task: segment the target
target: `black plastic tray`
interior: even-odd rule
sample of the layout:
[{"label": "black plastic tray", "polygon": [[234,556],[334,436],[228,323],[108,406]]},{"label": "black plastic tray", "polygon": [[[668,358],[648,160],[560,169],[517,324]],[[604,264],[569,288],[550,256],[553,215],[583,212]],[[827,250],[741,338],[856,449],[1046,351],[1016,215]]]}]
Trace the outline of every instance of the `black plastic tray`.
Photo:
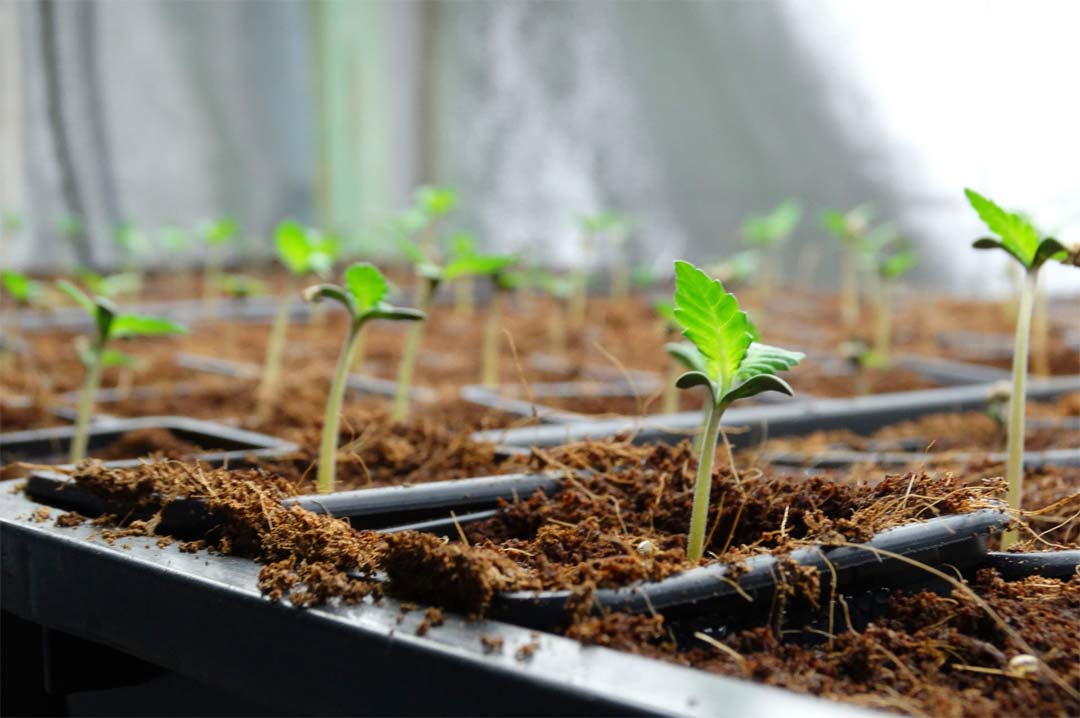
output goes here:
[{"label": "black plastic tray", "polygon": [[989,552],[982,567],[994,568],[1005,580],[1016,580],[1031,576],[1039,576],[1066,580],[1080,572],[1080,550],[1059,550],[1055,551],[1021,553]]}]

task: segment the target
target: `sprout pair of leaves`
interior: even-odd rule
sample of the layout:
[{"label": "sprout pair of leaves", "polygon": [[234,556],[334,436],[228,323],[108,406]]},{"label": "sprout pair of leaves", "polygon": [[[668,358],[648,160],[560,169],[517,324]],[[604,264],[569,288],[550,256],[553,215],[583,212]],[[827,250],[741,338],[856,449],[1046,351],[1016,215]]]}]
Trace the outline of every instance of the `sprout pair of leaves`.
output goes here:
[{"label": "sprout pair of leaves", "polygon": [[780,204],[767,214],[763,215],[752,215],[745,220],[742,226],[742,234],[749,243],[766,248],[781,244],[790,237],[802,216],[802,208],[798,200],[789,199]]},{"label": "sprout pair of leaves", "polygon": [[218,277],[218,284],[227,295],[235,299],[242,299],[267,293],[267,286],[265,282],[259,279],[245,275],[237,274],[226,274]]},{"label": "sprout pair of leaves", "polygon": [[904,246],[896,251],[889,253],[884,253],[878,256],[876,267],[879,276],[883,279],[889,281],[896,280],[910,272],[918,263],[918,255],[912,247]]},{"label": "sprout pair of leaves", "polygon": [[199,224],[197,231],[200,238],[208,245],[218,247],[226,245],[233,241],[238,234],[238,224],[232,217],[225,217],[215,220],[205,220]]},{"label": "sprout pair of leaves", "polygon": [[127,294],[136,294],[142,287],[142,278],[135,272],[123,272],[111,275],[102,275],[86,267],[77,270],[76,274],[81,283],[89,290],[92,295],[97,295],[107,298],[115,298]]},{"label": "sprout pair of leaves", "polygon": [[975,249],[999,249],[1006,252],[1030,272],[1037,272],[1048,260],[1080,266],[1080,250],[1071,250],[1054,237],[1040,238],[1039,233],[1029,220],[1019,214],[1006,211],[991,200],[968,188],[964,192],[972,207],[995,236],[979,238],[972,243]]},{"label": "sprout pair of leaves", "polygon": [[708,389],[714,406],[725,407],[736,400],[772,390],[792,396],[792,388],[775,373],[791,368],[804,358],[803,354],[759,343],[756,329],[739,306],[735,296],[725,291],[722,283],[691,264],[678,260],[675,264],[676,281],[674,318],[683,329],[683,335],[693,343],[701,357],[694,360],[694,368],[678,378],[676,385],[683,389],[704,385]]},{"label": "sprout pair of leaves", "polygon": [[132,222],[122,222],[114,227],[111,238],[129,260],[135,260],[147,251],[148,243],[145,232]]},{"label": "sprout pair of leaves", "polygon": [[280,223],[275,231],[275,246],[279,259],[291,274],[298,276],[309,273],[324,276],[330,272],[339,252],[339,245],[336,238],[313,229],[304,227],[291,220]]},{"label": "sprout pair of leaves", "polygon": [[723,282],[733,282],[740,283],[745,282],[755,275],[761,266],[761,257],[758,251],[753,249],[749,249],[735,253],[725,260],[713,263],[705,268],[709,275]]},{"label": "sprout pair of leaves", "polygon": [[413,205],[393,219],[391,226],[397,241],[408,240],[441,218],[447,215],[457,207],[458,199],[457,192],[453,188],[425,185],[417,188],[414,194]]},{"label": "sprout pair of leaves", "polygon": [[445,265],[441,265],[424,255],[420,247],[410,239],[400,239],[400,245],[414,266],[418,275],[436,284],[471,276],[496,276],[518,261],[516,257],[507,255],[488,255],[477,253],[469,235],[456,235],[456,247],[459,251]]},{"label": "sprout pair of leaves", "polygon": [[629,233],[633,226],[632,222],[626,217],[614,212],[602,212],[591,215],[580,216],[579,220],[582,230],[590,235],[601,234],[609,234],[614,238],[621,240]]},{"label": "sprout pair of leaves", "polygon": [[136,360],[122,351],[106,349],[110,339],[186,334],[186,327],[164,318],[138,314],[120,313],[109,299],[101,296],[90,297],[73,284],[65,280],[59,280],[56,284],[57,288],[67,295],[94,320],[95,335],[92,341],[76,344],[81,360],[88,366],[98,361],[105,367],[115,366],[130,367],[136,365]]},{"label": "sprout pair of leaves", "polygon": [[45,287],[41,282],[34,280],[22,273],[12,270],[2,270],[0,274],[0,283],[7,294],[13,298],[19,306],[28,306],[37,303],[44,297]]},{"label": "sprout pair of leaves", "polygon": [[872,204],[867,203],[858,206],[845,213],[834,209],[826,209],[821,216],[822,224],[840,240],[847,245],[857,246],[870,230],[870,226],[876,214],[876,210]]},{"label": "sprout pair of leaves", "polygon": [[316,302],[326,298],[338,302],[348,311],[355,328],[372,319],[383,319],[403,321],[415,321],[425,319],[425,312],[415,309],[398,307],[388,304],[384,300],[389,291],[388,283],[376,267],[369,263],[361,262],[352,264],[345,270],[343,285],[325,283],[311,286],[304,290],[303,296],[306,302]]}]

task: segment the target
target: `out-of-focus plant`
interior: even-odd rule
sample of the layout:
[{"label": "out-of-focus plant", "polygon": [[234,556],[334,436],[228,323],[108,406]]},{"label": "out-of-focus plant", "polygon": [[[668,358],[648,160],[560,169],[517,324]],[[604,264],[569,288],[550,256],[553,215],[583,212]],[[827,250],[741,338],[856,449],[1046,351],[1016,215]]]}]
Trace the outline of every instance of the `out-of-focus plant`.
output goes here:
[{"label": "out-of-focus plant", "polygon": [[493,286],[493,292],[484,331],[482,362],[481,382],[484,386],[493,387],[497,385],[499,374],[499,362],[498,337],[501,324],[505,300],[511,293],[529,286],[530,279],[527,273],[505,271],[517,258],[507,257],[509,262],[501,267],[493,269],[485,274],[491,278]]},{"label": "out-of-focus plant", "polygon": [[822,223],[838,239],[842,246],[841,306],[843,323],[849,327],[857,323],[860,313],[858,276],[859,258],[863,250],[863,242],[870,231],[875,212],[873,205],[863,204],[852,209],[845,213],[832,209],[825,210],[822,215]]},{"label": "out-of-focus plant", "polygon": [[5,293],[11,297],[17,306],[24,307],[30,307],[43,301],[46,295],[45,286],[42,282],[33,279],[25,274],[12,270],[1,270],[0,275],[0,283]]},{"label": "out-of-focus plant", "polygon": [[549,351],[556,356],[566,355],[568,347],[567,330],[569,306],[573,292],[573,283],[565,277],[538,269],[532,272],[532,281],[534,286],[550,298],[548,328]]},{"label": "out-of-focus plant", "polygon": [[722,284],[691,264],[679,260],[675,264],[676,286],[674,300],[674,318],[683,329],[683,334],[696,348],[699,361],[695,367],[678,378],[676,384],[681,390],[704,385],[710,397],[705,410],[705,426],[701,441],[687,549],[687,559],[696,563],[703,555],[714,459],[721,418],[727,407],[735,401],[769,391],[793,394],[791,387],[775,373],[794,367],[803,358],[804,354],[758,343],[756,330],[740,307],[734,295],[726,292]]},{"label": "out-of-focus plant", "polygon": [[[1008,426],[1008,453],[1006,478],[1008,485],[1008,505],[1015,510],[1020,511],[1024,475],[1023,467],[1026,385],[1029,340],[1033,306],[1037,290],[1038,273],[1045,263],[1052,261],[1080,267],[1080,250],[1066,247],[1054,237],[1041,237],[1031,222],[1019,214],[1004,210],[994,202],[971,189],[965,189],[966,198],[993,235],[977,239],[972,246],[977,249],[997,249],[1005,252],[1023,268],[1025,277],[1021,292],[1017,317],[1012,370],[1012,386]],[[1017,540],[1017,534],[1014,529],[1002,535],[1002,548],[1006,549]]]},{"label": "out-of-focus plant", "polygon": [[91,294],[111,299],[117,299],[121,297],[138,295],[143,285],[143,280],[139,273],[127,271],[109,275],[103,275],[83,266],[76,271],[76,277]]},{"label": "out-of-focus plant", "polygon": [[229,216],[212,220],[205,220],[198,225],[197,234],[206,247],[203,281],[203,301],[209,301],[213,299],[213,290],[222,271],[226,249],[236,239],[238,232],[238,226],[235,220]]},{"label": "out-of-focus plant", "polygon": [[337,245],[317,231],[304,227],[293,221],[284,221],[278,225],[275,231],[275,249],[278,258],[290,276],[276,311],[267,345],[266,355],[257,394],[256,418],[259,424],[268,419],[280,390],[280,378],[289,318],[292,305],[292,282],[307,275],[326,276],[331,270],[336,257]]},{"label": "out-of-focus plant", "polygon": [[187,333],[187,329],[181,325],[164,318],[135,314],[120,313],[109,299],[98,296],[91,298],[74,285],[64,279],[57,282],[58,289],[65,293],[94,320],[94,333],[76,346],[87,371],[79,397],[75,430],[70,449],[70,463],[77,463],[85,457],[88,440],[88,426],[93,410],[95,396],[99,388],[103,369],[112,366],[131,366],[134,361],[128,354],[110,349],[109,343],[115,339]]},{"label": "out-of-focus plant", "polygon": [[891,361],[893,296],[898,282],[918,264],[918,257],[913,247],[902,243],[898,246],[882,248],[875,259],[878,286],[875,294],[876,314],[875,318],[874,351],[884,365],[889,365]]},{"label": "out-of-focus plant", "polygon": [[706,273],[724,283],[741,285],[750,282],[757,274],[761,265],[760,253],[754,249],[748,249],[733,254],[726,259],[711,263],[704,267]]},{"label": "out-of-focus plant", "polygon": [[790,239],[802,216],[801,204],[793,199],[788,199],[776,206],[771,212],[761,215],[751,215],[743,223],[741,230],[742,236],[750,247],[759,250],[760,266],[758,273],[758,288],[766,298],[770,295],[775,285],[781,281],[778,255],[781,247]]},{"label": "out-of-focus plant", "polygon": [[424,319],[424,313],[417,310],[392,306],[384,302],[389,287],[379,270],[369,263],[356,263],[345,269],[343,285],[321,284],[308,287],[304,292],[305,301],[312,302],[328,299],[340,303],[348,312],[350,319],[348,331],[340,353],[328,396],[321,439],[317,475],[317,489],[319,493],[329,493],[334,490],[339,423],[348,374],[357,340],[366,322],[373,319],[384,319],[396,321],[418,321]]}]

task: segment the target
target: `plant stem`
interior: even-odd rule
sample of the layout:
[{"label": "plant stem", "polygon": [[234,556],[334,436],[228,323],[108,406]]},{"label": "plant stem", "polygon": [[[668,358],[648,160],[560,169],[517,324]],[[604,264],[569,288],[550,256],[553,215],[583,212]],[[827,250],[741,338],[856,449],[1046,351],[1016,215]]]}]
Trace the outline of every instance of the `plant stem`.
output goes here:
[{"label": "plant stem", "polygon": [[1051,374],[1049,347],[1050,343],[1049,336],[1049,326],[1046,291],[1039,289],[1035,293],[1032,324],[1031,355],[1031,370],[1035,376],[1045,377]]},{"label": "plant stem", "polygon": [[465,321],[471,318],[473,311],[473,303],[474,283],[470,277],[464,277],[454,282],[455,308],[455,318],[461,321]]},{"label": "plant stem", "polygon": [[698,468],[695,485],[692,513],[687,548],[687,558],[692,562],[698,562],[703,555],[713,467],[720,419],[724,409],[710,398],[704,433],[701,439]]},{"label": "plant stem", "polygon": [[261,424],[269,418],[275,400],[277,396],[291,304],[291,298],[287,290],[285,296],[280,300],[270,333],[261,379],[257,391],[256,420]]},{"label": "plant stem", "polygon": [[567,348],[566,325],[566,309],[565,302],[558,298],[553,298],[550,310],[548,331],[551,353],[558,356],[565,355]]},{"label": "plant stem", "polygon": [[221,273],[222,258],[218,247],[208,247],[207,254],[202,281],[202,298],[204,302],[209,303],[216,304],[214,288],[214,282]]},{"label": "plant stem", "polygon": [[485,326],[483,345],[482,370],[481,383],[487,387],[495,387],[498,383],[499,358],[498,335],[501,322],[501,305],[502,299],[500,291],[496,289],[491,301],[491,304]]},{"label": "plant stem", "polygon": [[854,251],[845,247],[842,256],[842,316],[844,324],[850,327],[858,321],[859,315],[859,305],[856,260]]},{"label": "plant stem", "polygon": [[[1007,443],[1008,451],[1006,476],[1008,489],[1007,501],[1009,508],[1019,511],[1022,498],[1025,421],[1026,383],[1028,352],[1032,313],[1037,284],[1037,270],[1028,270],[1022,287],[1017,318],[1012,371],[1012,391],[1010,400]],[[1006,549],[1018,539],[1015,529],[1004,533],[1001,540],[1002,550]]]},{"label": "plant stem", "polygon": [[623,250],[623,241],[616,242],[616,255],[614,259],[614,266],[611,280],[610,295],[612,299],[619,300],[625,299],[629,295],[630,273],[629,266],[627,261],[626,254]]},{"label": "plant stem", "polygon": [[75,430],[70,449],[70,463],[75,464],[85,458],[88,444],[88,425],[93,412],[94,400],[100,384],[103,365],[102,360],[105,348],[104,342],[97,342],[92,354],[92,361],[87,371],[79,397]]},{"label": "plant stem", "polygon": [[[402,421],[407,417],[412,379],[419,347],[426,320],[411,323],[407,334],[398,375],[397,387],[392,412],[392,420],[397,421]],[[434,282],[426,278],[419,277],[420,284],[417,288],[416,303],[420,311],[427,312],[434,289]]]},{"label": "plant stem", "polygon": [[364,334],[362,333],[357,336],[355,343],[355,347],[352,355],[351,366],[354,371],[362,372],[366,361],[365,352],[365,341]]},{"label": "plant stem", "polygon": [[891,348],[892,329],[891,325],[892,287],[889,281],[881,281],[876,294],[876,306],[874,352],[882,362],[888,364]]},{"label": "plant stem", "polygon": [[333,492],[336,472],[336,454],[341,410],[353,354],[364,324],[353,321],[350,326],[349,333],[340,353],[329,393],[321,438],[317,476],[317,493],[328,493]]},{"label": "plant stem", "polygon": [[665,391],[663,400],[662,413],[666,414],[677,413],[679,408],[679,390],[676,385],[676,381],[684,369],[678,362],[672,361],[670,364],[669,374],[665,386]]}]

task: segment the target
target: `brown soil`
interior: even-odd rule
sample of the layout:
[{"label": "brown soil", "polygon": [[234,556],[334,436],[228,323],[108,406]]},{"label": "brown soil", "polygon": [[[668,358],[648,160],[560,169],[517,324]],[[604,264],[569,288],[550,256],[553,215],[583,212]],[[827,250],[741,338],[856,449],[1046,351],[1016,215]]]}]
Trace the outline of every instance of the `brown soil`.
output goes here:
[{"label": "brown soil", "polygon": [[157,428],[135,430],[124,433],[117,440],[107,447],[89,452],[89,456],[104,461],[119,460],[146,457],[160,457],[174,459],[182,459],[202,452],[215,450],[213,447],[203,447],[176,437],[169,429]]},{"label": "brown soil", "polygon": [[[807,646],[794,630],[781,641],[768,627],[746,630],[722,639],[725,651],[703,641],[694,646],[676,646],[666,629],[663,616],[614,614],[585,620],[571,627],[566,634],[579,640],[857,705],[870,709],[914,715],[955,716],[1068,716],[1080,714],[1080,661],[1080,640],[1075,628],[1080,621],[1080,576],[1064,581],[1034,577],[1008,584],[991,571],[982,571],[968,591],[957,590],[949,597],[926,592],[913,595],[895,594],[888,603],[886,616],[860,632],[839,630],[829,641],[818,638]],[[1030,647],[1044,663],[1025,673],[1020,669]],[[1019,642],[990,617],[980,600],[1005,622],[1023,643]]]},{"label": "brown soil", "polygon": [[0,432],[10,432],[64,425],[68,423],[53,414],[45,404],[34,402],[24,406],[15,406],[0,402]]}]

